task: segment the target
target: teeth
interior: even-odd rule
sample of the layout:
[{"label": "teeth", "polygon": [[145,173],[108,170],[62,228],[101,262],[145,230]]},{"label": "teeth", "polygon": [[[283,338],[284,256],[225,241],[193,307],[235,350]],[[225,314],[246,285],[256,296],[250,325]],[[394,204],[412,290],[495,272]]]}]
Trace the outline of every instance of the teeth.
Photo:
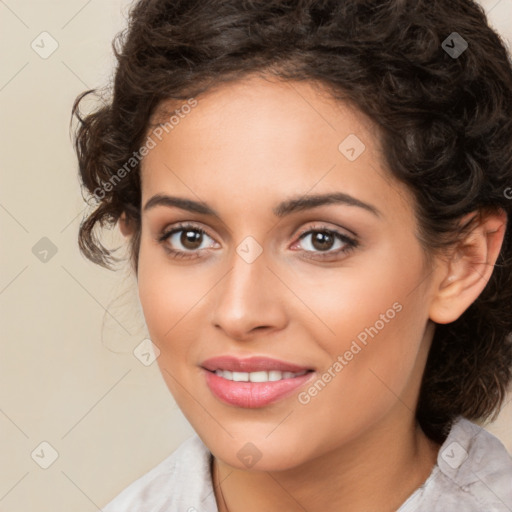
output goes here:
[{"label": "teeth", "polygon": [[267,380],[272,381],[277,381],[282,379],[283,377],[282,372],[278,371],[269,371],[268,373],[269,379]]},{"label": "teeth", "polygon": [[261,371],[257,372],[252,372],[248,374],[249,380],[251,382],[266,382],[269,380],[268,376],[268,372],[264,371]]},{"label": "teeth", "polygon": [[292,372],[270,371],[244,372],[231,372],[231,371],[216,369],[215,374],[227,380],[239,382],[267,382],[278,381],[283,379],[294,378],[306,374],[307,370],[296,373]]}]

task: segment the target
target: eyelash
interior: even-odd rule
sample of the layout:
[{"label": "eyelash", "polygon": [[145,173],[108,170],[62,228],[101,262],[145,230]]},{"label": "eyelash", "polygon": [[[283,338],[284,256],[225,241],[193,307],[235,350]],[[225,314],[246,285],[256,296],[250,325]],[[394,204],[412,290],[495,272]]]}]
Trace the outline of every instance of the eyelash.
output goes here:
[{"label": "eyelash", "polygon": [[[345,244],[342,248],[335,251],[304,251],[307,253],[312,253],[316,256],[304,256],[305,258],[323,261],[328,258],[332,258],[334,255],[343,254],[345,255],[358,247],[359,243],[358,241],[341,233],[334,229],[323,226],[310,226],[306,229],[301,231],[298,235],[298,241],[300,241],[308,235],[319,232],[334,235],[335,238]],[[162,244],[165,250],[172,258],[181,259],[194,259],[200,257],[198,252],[205,249],[197,249],[194,251],[182,251],[170,248],[166,243],[173,234],[185,231],[193,231],[209,237],[213,239],[205,230],[198,226],[192,224],[180,223],[171,229],[163,232],[158,235],[157,241]]]}]

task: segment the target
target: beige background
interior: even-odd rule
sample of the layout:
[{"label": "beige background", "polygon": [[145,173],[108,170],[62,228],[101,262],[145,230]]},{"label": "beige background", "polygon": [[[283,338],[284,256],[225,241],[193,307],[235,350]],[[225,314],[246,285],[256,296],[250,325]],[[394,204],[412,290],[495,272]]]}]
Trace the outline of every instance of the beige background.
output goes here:
[{"label": "beige background", "polygon": [[[126,270],[113,274],[86,261],[77,251],[77,229],[84,210],[76,173],[76,164],[68,130],[72,102],[79,92],[108,82],[113,61],[110,43],[115,33],[123,27],[129,2],[118,0],[0,0],[1,65],[0,70],[0,152],[1,156],[0,225],[2,240],[0,275],[0,316],[1,320],[0,397],[0,512],[96,511],[123,488],[163,459],[193,432],[167,390],[155,364],[146,367],[132,354],[135,347],[147,336],[136,298],[133,279]],[[482,1],[492,22],[512,48],[512,0]],[[512,408],[509,396],[508,405],[489,429],[501,438],[512,453]],[[47,469],[39,467],[52,461],[52,446],[59,456]],[[59,47],[46,59],[39,55],[52,49],[52,44]],[[47,237],[58,252],[52,255],[50,244],[41,238]]]}]

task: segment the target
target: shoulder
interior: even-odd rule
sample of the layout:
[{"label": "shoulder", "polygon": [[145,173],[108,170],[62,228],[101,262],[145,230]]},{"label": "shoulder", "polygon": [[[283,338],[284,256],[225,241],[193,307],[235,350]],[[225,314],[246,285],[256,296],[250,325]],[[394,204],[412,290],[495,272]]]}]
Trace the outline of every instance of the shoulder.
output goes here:
[{"label": "shoulder", "polygon": [[213,490],[211,482],[210,461],[211,454],[198,435],[194,435],[181,443],[175,451],[156,466],[131,484],[103,508],[103,512],[126,512],[131,509],[140,512],[199,512],[217,512]]},{"label": "shoulder", "polygon": [[427,481],[415,492],[399,510],[399,512],[424,511],[433,512],[451,510],[463,510],[467,512],[510,512],[512,508],[512,458],[500,441],[486,430],[472,422],[460,417],[453,425],[448,436],[439,451],[436,465]]}]

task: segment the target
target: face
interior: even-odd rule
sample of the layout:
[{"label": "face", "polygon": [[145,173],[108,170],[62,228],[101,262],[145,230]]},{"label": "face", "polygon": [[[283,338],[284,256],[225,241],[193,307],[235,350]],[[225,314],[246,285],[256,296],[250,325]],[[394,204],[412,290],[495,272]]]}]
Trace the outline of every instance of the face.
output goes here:
[{"label": "face", "polygon": [[376,132],[369,120],[346,104],[336,102],[311,83],[271,82],[255,77],[226,85],[197,98],[195,107],[183,109],[171,129],[147,133],[155,143],[142,161],[142,224],[138,272],[139,295],[151,338],[161,352],[158,361],[163,376],[179,407],[213,454],[234,467],[244,468],[243,451],[261,453],[260,470],[289,469],[369,435],[383,425],[401,421],[413,411],[428,348],[427,324],[431,282],[424,251],[415,235],[417,228],[411,194],[384,168]]}]

